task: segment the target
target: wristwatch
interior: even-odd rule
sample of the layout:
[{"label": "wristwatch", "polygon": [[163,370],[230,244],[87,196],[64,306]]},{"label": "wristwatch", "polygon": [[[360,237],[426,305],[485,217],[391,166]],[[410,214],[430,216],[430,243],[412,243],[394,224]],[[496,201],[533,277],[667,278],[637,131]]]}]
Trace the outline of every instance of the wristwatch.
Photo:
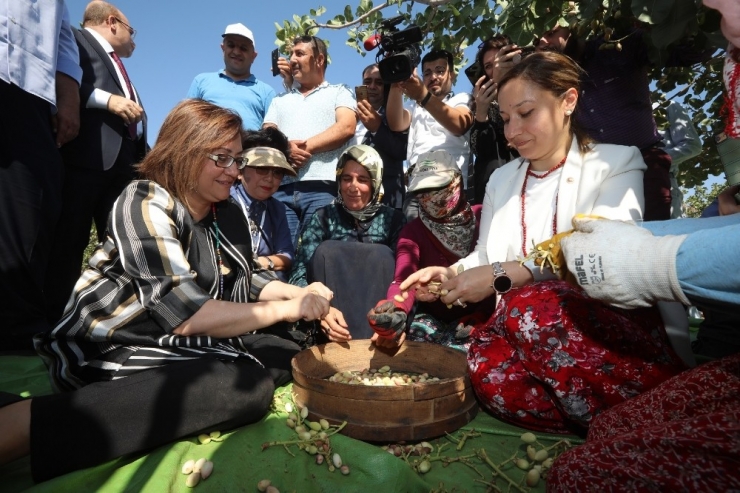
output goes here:
[{"label": "wristwatch", "polygon": [[507,275],[500,262],[492,262],[493,274],[493,280],[490,286],[499,294],[504,294],[511,290],[513,284],[511,278]]},{"label": "wristwatch", "polygon": [[266,256],[266,258],[268,262],[268,270],[273,271],[275,266],[273,260],[268,256]]}]

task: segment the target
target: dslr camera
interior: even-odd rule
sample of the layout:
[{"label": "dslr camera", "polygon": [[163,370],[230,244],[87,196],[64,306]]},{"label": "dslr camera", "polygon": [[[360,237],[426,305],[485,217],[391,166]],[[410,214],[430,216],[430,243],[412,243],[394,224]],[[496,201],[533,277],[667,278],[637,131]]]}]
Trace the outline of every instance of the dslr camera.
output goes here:
[{"label": "dslr camera", "polygon": [[380,37],[379,44],[381,49],[376,58],[381,59],[378,63],[380,75],[385,85],[406,80],[411,76],[415,67],[419,64],[421,57],[421,48],[420,43],[423,38],[421,30],[417,25],[411,25],[402,31],[395,27],[404,20],[403,16],[399,16],[382,21],[380,28]]}]

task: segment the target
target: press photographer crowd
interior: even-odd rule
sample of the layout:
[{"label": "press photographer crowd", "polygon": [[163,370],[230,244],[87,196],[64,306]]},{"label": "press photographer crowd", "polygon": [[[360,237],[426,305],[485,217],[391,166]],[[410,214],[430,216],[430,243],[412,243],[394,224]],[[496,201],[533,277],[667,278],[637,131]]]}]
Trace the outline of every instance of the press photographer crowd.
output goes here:
[{"label": "press photographer crowd", "polygon": [[[283,79],[281,95],[251,73],[257,45],[252,30],[236,21],[221,32],[224,70],[199,74],[163,122],[153,147],[148,141],[146,105],[124,63],[135,51],[133,22],[115,5],[97,0],[88,4],[77,28],[62,0],[21,1],[0,6],[0,315],[0,355],[37,354],[47,367],[54,394],[26,397],[0,391],[0,465],[29,455],[34,481],[42,481],[133,453],[140,453],[207,429],[229,429],[259,421],[268,411],[276,388],[291,382],[291,358],[310,346],[370,338],[378,351],[395,352],[408,341],[447,346],[467,355],[468,375],[481,409],[496,419],[530,431],[581,436],[586,442],[558,456],[547,475],[547,491],[589,491],[596,486],[627,491],[740,491],[740,271],[726,262],[740,238],[740,8],[736,0],[703,0],[704,7],[718,10],[727,47],[723,73],[726,90],[724,130],[715,137],[728,185],[702,218],[685,218],[677,179],[681,164],[701,154],[702,141],[679,102],[670,103],[667,128],[656,126],[649,75],[648,34],[636,26],[621,34],[618,49],[603,49],[605,36],[586,37],[558,23],[526,46],[518,46],[503,32],[485,38],[457,84],[459,55],[433,46],[425,52],[423,30],[399,17],[386,19],[363,46],[377,58],[351,81],[327,80],[329,54],[322,38],[306,33],[272,52],[272,74]],[[92,225],[97,233],[97,247],[81,271]],[[704,314],[697,333],[689,330],[688,309]]]}]

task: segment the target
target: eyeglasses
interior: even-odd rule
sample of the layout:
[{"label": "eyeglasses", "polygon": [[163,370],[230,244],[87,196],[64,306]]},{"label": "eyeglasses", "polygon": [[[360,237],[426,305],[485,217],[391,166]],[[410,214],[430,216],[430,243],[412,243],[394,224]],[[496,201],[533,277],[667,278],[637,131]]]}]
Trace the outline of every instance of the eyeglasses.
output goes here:
[{"label": "eyeglasses", "polygon": [[216,166],[222,168],[229,168],[235,161],[237,164],[237,169],[241,170],[248,164],[248,159],[244,157],[235,157],[225,154],[207,154],[207,157],[212,160],[213,160]]},{"label": "eyeglasses", "polygon": [[437,67],[432,70],[425,70],[423,73],[423,77],[426,78],[431,78],[433,74],[439,77],[443,77],[447,72],[449,67]]},{"label": "eyeglasses", "polygon": [[283,179],[286,173],[283,169],[275,168],[257,167],[254,168],[257,175],[264,177],[273,176],[279,180]]},{"label": "eyeglasses", "polygon": [[117,17],[114,16],[114,19],[120,23],[125,27],[126,27],[129,33],[130,33],[131,39],[134,39],[136,37],[137,31],[132,27]]}]

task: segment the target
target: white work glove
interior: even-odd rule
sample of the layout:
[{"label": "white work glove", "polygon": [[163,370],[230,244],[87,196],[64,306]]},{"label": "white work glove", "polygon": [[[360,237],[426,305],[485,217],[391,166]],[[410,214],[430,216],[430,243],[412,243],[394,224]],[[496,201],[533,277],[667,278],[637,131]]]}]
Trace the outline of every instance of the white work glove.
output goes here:
[{"label": "white work glove", "polygon": [[635,308],[653,306],[658,301],[679,301],[687,306],[691,304],[680,288],[676,270],[676,257],[678,249],[687,236],[653,236],[651,232],[631,223],[599,219],[574,219],[575,232],[561,240],[562,249],[570,272],[589,296],[622,308]]}]

